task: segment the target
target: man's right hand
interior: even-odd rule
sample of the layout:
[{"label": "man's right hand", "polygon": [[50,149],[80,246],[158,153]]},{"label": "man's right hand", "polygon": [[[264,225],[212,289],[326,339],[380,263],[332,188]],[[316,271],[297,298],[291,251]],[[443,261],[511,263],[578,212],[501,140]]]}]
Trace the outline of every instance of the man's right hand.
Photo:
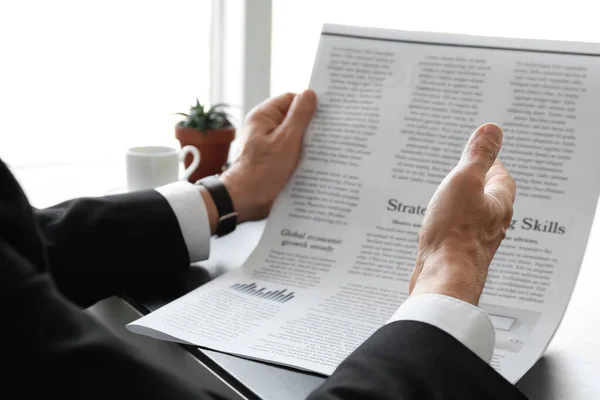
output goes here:
[{"label": "man's right hand", "polygon": [[459,163],[442,182],[434,194],[428,206],[419,235],[416,266],[412,276],[409,289],[412,295],[428,293],[434,293],[446,295],[477,305],[485,284],[489,266],[496,251],[504,238],[512,218],[516,187],[515,182],[502,163],[496,160],[502,144],[502,130],[494,124],[485,124],[476,130],[468,141]]}]

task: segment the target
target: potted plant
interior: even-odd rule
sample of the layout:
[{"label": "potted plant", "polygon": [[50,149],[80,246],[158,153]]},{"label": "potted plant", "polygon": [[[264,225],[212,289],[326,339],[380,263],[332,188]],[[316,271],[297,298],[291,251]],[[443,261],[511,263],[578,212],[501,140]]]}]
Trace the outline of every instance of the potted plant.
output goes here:
[{"label": "potted plant", "polygon": [[[231,143],[235,137],[235,129],[231,122],[227,113],[221,110],[226,104],[217,104],[207,108],[196,99],[196,104],[190,107],[189,113],[176,113],[186,118],[176,124],[175,129],[175,135],[181,146],[191,145],[196,147],[200,152],[201,157],[199,166],[189,179],[192,183],[204,177],[221,173],[226,166]],[[191,164],[193,157],[189,154],[184,161],[186,169]]]}]

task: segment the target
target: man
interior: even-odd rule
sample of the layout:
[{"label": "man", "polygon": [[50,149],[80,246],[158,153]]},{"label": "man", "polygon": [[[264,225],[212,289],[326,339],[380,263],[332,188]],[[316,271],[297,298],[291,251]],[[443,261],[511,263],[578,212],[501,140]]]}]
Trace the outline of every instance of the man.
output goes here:
[{"label": "man", "polygon": [[[77,199],[48,209],[32,211],[21,189],[4,164],[0,164],[0,312],[3,322],[0,337],[5,374],[0,390],[0,398],[9,399],[56,395],[62,398],[123,398],[214,399],[218,397],[183,382],[109,332],[97,320],[81,309],[123,288],[178,273],[208,255],[210,234],[228,230],[221,214],[228,201],[238,215],[238,223],[266,218],[273,202],[294,171],[299,157],[303,134],[315,110],[317,98],[312,90],[295,95],[288,93],[262,103],[248,116],[244,128],[245,142],[238,160],[220,178],[220,183],[198,186],[180,182],[153,190],[95,199]],[[517,399],[524,397],[489,366],[494,342],[491,320],[477,305],[487,274],[489,264],[504,235],[511,219],[516,184],[501,164],[495,161],[501,145],[502,133],[499,127],[488,123],[477,130],[468,142],[460,162],[439,187],[429,204],[420,235],[416,266],[410,286],[411,295],[389,322],[356,350],[310,398],[317,399]]]}]

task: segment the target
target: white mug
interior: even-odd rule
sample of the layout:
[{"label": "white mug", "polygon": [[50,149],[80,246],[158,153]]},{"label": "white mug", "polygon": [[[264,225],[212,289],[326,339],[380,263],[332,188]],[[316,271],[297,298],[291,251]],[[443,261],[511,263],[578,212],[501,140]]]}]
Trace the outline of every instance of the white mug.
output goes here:
[{"label": "white mug", "polygon": [[[188,145],[179,150],[170,147],[154,146],[133,147],[128,150],[126,156],[127,182],[127,190],[132,191],[141,190],[154,188],[180,180],[187,180],[197,168],[200,163],[200,152],[196,147]],[[184,171],[183,176],[179,179],[179,174],[180,164],[190,152],[193,156],[193,160],[189,167]]]}]

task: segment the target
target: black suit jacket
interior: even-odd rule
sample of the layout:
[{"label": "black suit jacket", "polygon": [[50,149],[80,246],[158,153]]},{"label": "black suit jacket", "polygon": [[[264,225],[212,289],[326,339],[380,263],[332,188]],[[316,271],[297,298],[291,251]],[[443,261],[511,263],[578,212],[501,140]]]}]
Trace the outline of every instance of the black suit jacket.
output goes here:
[{"label": "black suit jacket", "polygon": [[[189,267],[188,252],[176,218],[166,200],[154,190],[101,198],[73,200],[44,210],[32,210],[19,186],[5,165],[0,162],[0,317],[3,322],[0,331],[1,360],[4,372],[0,392],[1,399],[44,397],[103,399],[119,398],[162,399],[214,399],[218,397],[185,382],[115,336],[82,308],[132,285],[139,285],[148,280],[159,280],[169,274],[176,274]],[[384,326],[350,356],[325,383],[309,397],[314,400],[319,399],[518,399],[525,398],[515,388],[458,341],[438,328],[418,322],[402,321]]]}]

